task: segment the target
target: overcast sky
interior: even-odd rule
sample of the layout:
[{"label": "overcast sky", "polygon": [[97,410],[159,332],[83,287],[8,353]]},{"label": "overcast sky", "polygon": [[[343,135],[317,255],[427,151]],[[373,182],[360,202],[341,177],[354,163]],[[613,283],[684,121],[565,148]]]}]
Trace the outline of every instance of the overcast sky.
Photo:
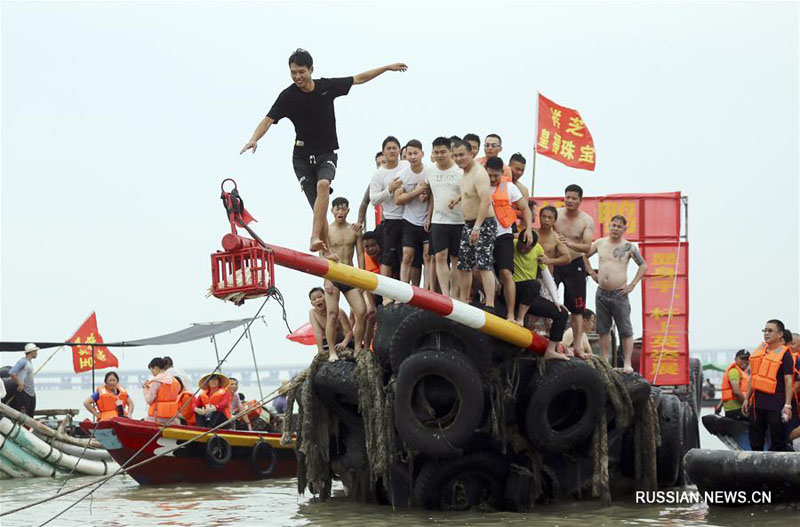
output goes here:
[{"label": "overcast sky", "polygon": [[[306,250],[312,216],[293,173],[290,158],[294,130],[288,120],[270,129],[255,155],[237,155],[280,91],[290,83],[286,58],[299,46],[314,55],[316,76],[347,76],[395,61],[407,62],[408,73],[387,73],[336,101],[340,151],[334,190],[357,204],[374,170],[373,157],[385,135],[423,140],[428,155],[430,142],[437,135],[499,133],[504,139],[504,155],[533,152],[536,91],[559,103],[579,110],[594,137],[598,165],[595,173],[572,169],[540,156],[537,163],[536,195],[558,195],[572,181],[583,186],[586,194],[679,191],[690,197],[690,340],[692,349],[753,347],[767,318],[778,317],[793,329],[800,327],[798,312],[798,8],[796,2],[628,3],[227,3],[2,3],[2,210],[0,290],[0,337],[4,340],[66,340],[93,309],[105,340],[125,340],[174,331],[192,322],[250,317],[261,302],[238,307],[204,296],[210,281],[209,254],[218,249],[227,226],[219,198],[220,180],[235,177],[260,235],[271,243]],[[258,324],[253,335],[261,364],[308,363],[314,348],[287,342],[276,303],[265,308],[269,327]],[[205,341],[180,346],[130,350],[121,355],[123,369],[144,369],[151,356],[169,353],[183,367],[213,367],[213,346]],[[286,299],[290,325],[296,327],[307,321],[307,291],[320,280],[278,267],[277,282]],[[64,351],[47,369],[70,370],[71,355]],[[233,352],[231,363],[250,364],[249,348]],[[641,326],[638,291],[632,311],[637,335]],[[238,335],[230,334],[220,339],[221,353]],[[18,354],[3,353],[3,365],[18,359]]]}]

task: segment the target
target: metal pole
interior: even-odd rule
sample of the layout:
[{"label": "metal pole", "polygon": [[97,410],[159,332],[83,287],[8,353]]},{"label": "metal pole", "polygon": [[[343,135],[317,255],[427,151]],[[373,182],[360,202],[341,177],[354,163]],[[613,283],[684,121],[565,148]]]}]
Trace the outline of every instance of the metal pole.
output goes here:
[{"label": "metal pole", "polygon": [[219,368],[221,367],[218,350],[217,345],[215,338],[215,335],[211,335],[211,339],[214,345],[216,358],[218,367]]},{"label": "metal pole", "polygon": [[[538,121],[539,97],[538,91],[535,106],[535,130],[533,150],[532,171],[532,176],[530,192],[530,198],[533,199],[534,197],[535,179],[536,168],[537,150],[538,139],[540,131],[539,132]],[[532,220],[535,222],[535,218]]]},{"label": "metal pole", "polygon": [[246,336],[249,340],[251,349],[258,386],[260,399],[264,399],[260,381],[260,377],[258,369],[257,364],[256,358],[254,350],[254,346],[251,333],[249,327],[246,332]]},{"label": "metal pole", "polygon": [[684,241],[688,242],[688,196],[682,196],[682,200],[684,207]]},{"label": "metal pole", "polygon": [[96,386],[95,381],[95,350],[94,345],[90,346],[91,350],[92,368],[92,390],[93,392]]}]

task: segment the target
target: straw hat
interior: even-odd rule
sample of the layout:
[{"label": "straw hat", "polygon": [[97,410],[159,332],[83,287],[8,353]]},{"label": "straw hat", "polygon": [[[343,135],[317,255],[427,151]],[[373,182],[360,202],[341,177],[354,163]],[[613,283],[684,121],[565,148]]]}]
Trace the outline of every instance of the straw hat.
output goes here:
[{"label": "straw hat", "polygon": [[215,376],[219,379],[219,384],[221,388],[227,388],[230,381],[228,377],[221,373],[217,372],[218,373],[210,373],[205,375],[201,377],[198,384],[200,388],[204,388],[205,383],[207,382],[210,377]]},{"label": "straw hat", "polygon": [[24,350],[25,354],[27,354],[35,351],[39,351],[40,349],[36,344],[32,343],[28,343],[27,345],[26,343]]}]

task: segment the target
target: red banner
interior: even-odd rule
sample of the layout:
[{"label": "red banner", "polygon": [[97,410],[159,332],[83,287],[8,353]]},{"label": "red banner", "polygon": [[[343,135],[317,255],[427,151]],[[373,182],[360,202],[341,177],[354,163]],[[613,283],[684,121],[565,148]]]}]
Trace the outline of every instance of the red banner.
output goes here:
[{"label": "red banner", "polygon": [[[673,241],[678,239],[680,234],[680,211],[681,195],[679,191],[671,193],[639,194],[619,194],[584,198],[579,209],[590,215],[595,221],[595,239],[608,235],[610,220],[615,214],[625,216],[628,222],[628,228],[625,234],[626,239],[637,242],[648,241]],[[563,197],[535,197],[539,210],[545,206],[550,205],[559,208],[564,206]],[[534,227],[539,227],[537,212]]]},{"label": "red banner", "polygon": [[643,377],[655,385],[684,385],[689,383],[689,355],[688,332],[689,301],[688,280],[688,242],[672,242],[668,243],[640,243],[641,253],[649,266],[642,282],[643,333],[640,372]]},{"label": "red banner", "polygon": [[68,342],[83,343],[86,345],[73,346],[73,366],[76,373],[92,370],[93,362],[94,364],[94,369],[101,369],[111,367],[118,367],[118,359],[105,347],[96,345],[104,342],[98,331],[96,317],[94,311],[71,338]]},{"label": "red banner", "polygon": [[540,154],[556,160],[568,166],[593,171],[595,167],[596,159],[593,138],[577,110],[561,106],[539,94],[538,109],[538,125],[536,151]]}]

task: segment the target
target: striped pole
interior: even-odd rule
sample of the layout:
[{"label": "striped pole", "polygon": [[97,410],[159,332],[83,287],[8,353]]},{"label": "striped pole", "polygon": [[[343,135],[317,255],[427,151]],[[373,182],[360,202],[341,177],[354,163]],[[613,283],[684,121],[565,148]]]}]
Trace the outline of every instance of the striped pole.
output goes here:
[{"label": "striped pole", "polygon": [[275,264],[358,288],[401,302],[433,312],[521,348],[527,349],[541,355],[545,352],[548,340],[541,336],[527,329],[480,309],[449,297],[411,285],[389,277],[271,244],[263,244],[273,252]]}]

